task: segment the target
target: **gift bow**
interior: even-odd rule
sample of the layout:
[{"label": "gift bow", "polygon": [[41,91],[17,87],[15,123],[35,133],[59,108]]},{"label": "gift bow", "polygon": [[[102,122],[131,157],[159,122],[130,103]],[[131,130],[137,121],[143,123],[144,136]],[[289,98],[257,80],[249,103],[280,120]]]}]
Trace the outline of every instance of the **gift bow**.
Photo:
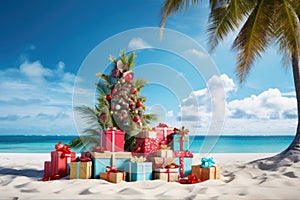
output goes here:
[{"label": "gift bow", "polygon": [[201,159],[201,167],[204,168],[209,168],[215,166],[215,162],[212,157],[209,158],[205,158],[205,157]]},{"label": "gift bow", "polygon": [[146,158],[142,156],[138,157],[137,156],[134,156],[131,158],[131,162],[137,162],[135,163],[142,162],[146,161]]},{"label": "gift bow", "polygon": [[166,150],[170,150],[170,146],[169,148],[166,144],[161,144],[159,147],[159,149]]},{"label": "gift bow", "polygon": [[118,169],[114,167],[106,166],[106,172],[111,173],[117,173],[121,171],[119,170]]},{"label": "gift bow", "polygon": [[175,129],[175,132],[183,137],[184,137],[188,134],[189,130],[188,129],[184,129],[184,125],[181,129]]},{"label": "gift bow", "polygon": [[164,167],[165,168],[170,169],[177,168],[180,166],[174,163],[172,163]]},{"label": "gift bow", "polygon": [[92,160],[88,157],[77,157],[76,162],[88,162]]},{"label": "gift bow", "polygon": [[63,146],[62,142],[58,142],[55,146],[56,151],[61,151],[63,152],[61,156],[62,158],[66,156],[71,156],[71,148],[67,145],[69,144],[64,144]]}]

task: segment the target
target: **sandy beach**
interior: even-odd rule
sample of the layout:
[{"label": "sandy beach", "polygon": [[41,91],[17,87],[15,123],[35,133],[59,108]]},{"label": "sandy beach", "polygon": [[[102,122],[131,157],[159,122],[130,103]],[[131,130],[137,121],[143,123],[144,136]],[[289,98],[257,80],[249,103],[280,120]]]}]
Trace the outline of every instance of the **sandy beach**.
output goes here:
[{"label": "sandy beach", "polygon": [[[0,199],[298,199],[300,194],[300,163],[297,162],[292,165],[288,164],[276,169],[261,170],[259,165],[248,163],[253,160],[270,156],[275,154],[211,154],[221,168],[221,176],[220,180],[211,180],[196,184],[190,185],[182,185],[178,183],[169,183],[159,180],[135,182],[122,182],[118,184],[109,183],[103,180],[90,179],[88,180],[68,180],[68,178],[46,182],[40,181],[43,175],[43,161],[51,159],[49,154],[30,154],[2,153],[0,156],[1,161],[0,168],[0,182],[1,188],[0,195]],[[195,165],[203,155],[196,155],[194,159]]]}]

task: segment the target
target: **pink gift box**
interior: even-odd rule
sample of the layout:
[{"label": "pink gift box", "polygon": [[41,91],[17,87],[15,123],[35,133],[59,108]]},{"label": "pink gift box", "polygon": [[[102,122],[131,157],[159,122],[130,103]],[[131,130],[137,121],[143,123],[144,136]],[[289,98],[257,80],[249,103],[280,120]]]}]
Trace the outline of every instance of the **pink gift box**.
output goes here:
[{"label": "pink gift box", "polygon": [[125,132],[117,129],[118,128],[109,128],[108,130],[104,131],[104,135],[101,135],[102,139],[102,146],[106,148],[109,151],[113,152],[124,151],[125,136]]}]

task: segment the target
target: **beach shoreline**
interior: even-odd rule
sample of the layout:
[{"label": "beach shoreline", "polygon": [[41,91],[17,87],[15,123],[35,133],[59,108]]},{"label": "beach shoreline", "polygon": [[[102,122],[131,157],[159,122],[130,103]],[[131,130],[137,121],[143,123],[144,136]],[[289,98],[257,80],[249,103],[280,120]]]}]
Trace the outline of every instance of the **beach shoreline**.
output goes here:
[{"label": "beach shoreline", "polygon": [[[221,176],[220,180],[210,180],[198,184],[188,185],[182,185],[178,183],[169,183],[159,180],[135,182],[122,182],[118,184],[109,183],[103,180],[92,179],[86,180],[69,180],[65,178],[58,180],[46,182],[40,181],[43,175],[43,169],[44,161],[50,160],[50,154],[42,153],[0,153],[0,158],[2,162],[0,164],[0,178],[1,192],[0,199],[100,199],[200,199],[297,199],[300,194],[300,185],[299,181],[300,173],[300,167],[299,163],[274,170],[263,170],[255,165],[248,163],[251,161],[275,155],[274,153],[216,153],[205,155],[208,157],[213,157],[217,163],[221,168]],[[193,164],[199,163],[201,157],[205,156],[201,154],[195,154]]]}]

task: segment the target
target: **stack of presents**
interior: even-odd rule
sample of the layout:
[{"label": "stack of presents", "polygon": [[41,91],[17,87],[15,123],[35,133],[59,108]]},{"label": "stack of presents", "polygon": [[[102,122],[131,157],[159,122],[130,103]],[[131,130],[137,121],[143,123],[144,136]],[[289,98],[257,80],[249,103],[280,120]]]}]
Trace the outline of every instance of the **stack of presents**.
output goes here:
[{"label": "stack of presents", "polygon": [[69,175],[70,179],[91,179],[89,178],[102,179],[114,183],[118,183],[122,181],[138,181],[158,179],[170,182],[177,182],[185,184],[196,183],[210,179],[219,179],[220,168],[216,166],[212,158],[202,158],[200,165],[192,165],[193,153],[189,151],[189,141],[188,130],[171,128],[164,124],[160,124],[156,127],[142,131],[137,135],[136,142],[136,149],[131,152],[124,152],[124,141],[125,133],[117,128],[111,128],[105,131],[101,140],[102,146],[94,148],[93,152],[81,152],[81,157],[76,157],[75,153],[70,151],[68,145],[57,144],[55,151],[51,152],[51,162],[46,160],[44,171],[44,180],[58,179]]}]

